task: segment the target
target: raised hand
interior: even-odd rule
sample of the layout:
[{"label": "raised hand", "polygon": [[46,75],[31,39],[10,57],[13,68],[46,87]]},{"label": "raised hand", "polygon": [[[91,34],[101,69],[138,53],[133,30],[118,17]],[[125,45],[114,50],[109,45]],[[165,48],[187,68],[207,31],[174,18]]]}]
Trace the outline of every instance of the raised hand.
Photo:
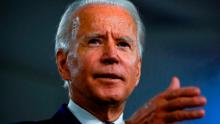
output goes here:
[{"label": "raised hand", "polygon": [[205,105],[206,103],[206,99],[205,97],[201,95],[200,89],[197,87],[185,87],[181,88],[179,79],[177,77],[173,77],[170,86],[163,92],[156,96],[147,103],[141,108],[134,113],[126,122],[126,124],[167,124],[174,123],[180,121],[201,118],[205,115],[205,110],[201,108],[198,109],[197,107],[201,107]]}]

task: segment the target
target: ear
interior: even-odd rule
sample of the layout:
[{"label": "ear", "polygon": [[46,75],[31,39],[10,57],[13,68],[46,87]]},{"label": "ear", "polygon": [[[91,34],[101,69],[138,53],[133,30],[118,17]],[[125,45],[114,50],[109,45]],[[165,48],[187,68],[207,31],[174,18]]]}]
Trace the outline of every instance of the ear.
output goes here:
[{"label": "ear", "polygon": [[59,49],[56,55],[56,58],[58,70],[63,80],[71,80],[71,76],[70,72],[68,68],[67,61],[67,54],[64,53],[63,50],[60,49],[60,51]]},{"label": "ear", "polygon": [[143,59],[139,58],[137,64],[137,71],[135,72],[137,72],[135,76],[137,77],[136,87],[139,83],[140,78],[141,74],[141,70],[142,60]]}]

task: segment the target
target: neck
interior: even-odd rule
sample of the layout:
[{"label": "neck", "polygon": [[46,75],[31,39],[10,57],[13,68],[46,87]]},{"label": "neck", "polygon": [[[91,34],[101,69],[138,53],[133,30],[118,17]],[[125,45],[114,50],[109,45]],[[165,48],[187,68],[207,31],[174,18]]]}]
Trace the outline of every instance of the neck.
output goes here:
[{"label": "neck", "polygon": [[108,121],[112,122],[118,119],[120,115],[121,115],[123,111],[125,106],[125,102],[104,102],[106,101],[99,102],[96,100],[90,100],[86,99],[79,94],[75,93],[73,94],[75,95],[70,95],[70,99],[75,102],[75,103],[89,112],[101,121]]}]

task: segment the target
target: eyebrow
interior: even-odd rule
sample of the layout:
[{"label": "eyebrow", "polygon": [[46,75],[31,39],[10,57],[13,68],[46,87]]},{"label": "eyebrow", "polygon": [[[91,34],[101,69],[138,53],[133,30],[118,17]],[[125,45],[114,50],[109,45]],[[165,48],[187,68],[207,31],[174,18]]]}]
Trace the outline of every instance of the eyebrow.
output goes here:
[{"label": "eyebrow", "polygon": [[89,33],[79,38],[81,39],[79,40],[84,39],[97,38],[104,38],[106,36],[103,34],[101,34],[97,32],[92,32],[94,33]]},{"label": "eyebrow", "polygon": [[[102,34],[98,32],[91,32],[93,33],[89,33],[79,38],[79,40],[85,39],[98,38],[106,38],[105,34]],[[134,40],[128,36],[120,36],[117,38],[114,39],[121,39],[127,41],[132,44],[134,43]]]},{"label": "eyebrow", "polygon": [[127,36],[123,36],[116,39],[120,39],[130,42],[132,45],[134,41],[132,38],[131,38]]}]

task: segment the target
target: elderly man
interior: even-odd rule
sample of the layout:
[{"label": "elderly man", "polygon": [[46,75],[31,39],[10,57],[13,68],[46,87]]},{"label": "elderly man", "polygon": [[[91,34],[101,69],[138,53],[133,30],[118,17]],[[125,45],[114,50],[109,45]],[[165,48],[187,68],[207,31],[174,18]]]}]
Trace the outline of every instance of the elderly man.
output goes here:
[{"label": "elderly man", "polygon": [[[204,109],[194,110],[186,110],[185,108],[197,107],[204,106],[206,102],[205,97],[200,96],[200,92],[198,88],[194,87],[180,88],[180,84],[177,77],[173,78],[168,89],[157,96],[141,108],[130,118],[126,121],[123,120],[123,112],[127,99],[139,82],[141,72],[142,54],[144,38],[144,31],[142,23],[136,9],[132,3],[126,0],[78,0],[71,4],[62,17],[58,30],[56,38],[56,59],[59,72],[68,87],[70,100],[68,105],[63,105],[55,115],[51,119],[37,122],[35,123],[56,124],[103,124],[107,123],[122,124],[166,124],[184,120],[200,118],[204,116]],[[29,124],[34,122],[25,122]]]}]

